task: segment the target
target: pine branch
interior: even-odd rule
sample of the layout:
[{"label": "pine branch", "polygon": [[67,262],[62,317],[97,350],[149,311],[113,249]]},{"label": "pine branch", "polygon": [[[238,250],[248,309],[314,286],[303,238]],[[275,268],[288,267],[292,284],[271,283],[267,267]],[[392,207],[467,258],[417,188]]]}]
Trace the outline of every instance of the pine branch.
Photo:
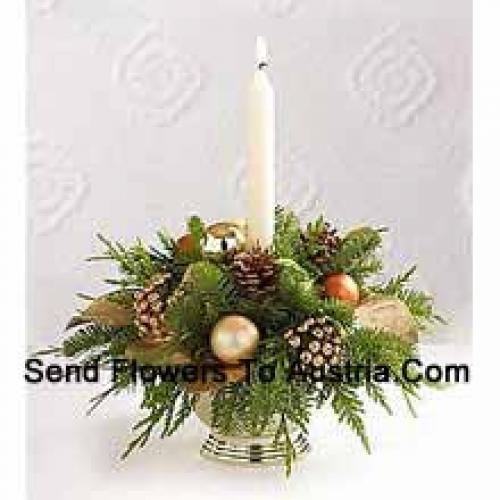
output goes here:
[{"label": "pine branch", "polygon": [[279,447],[282,443],[285,456],[284,463],[286,476],[289,477],[291,473],[293,463],[296,459],[296,451],[291,438],[285,414],[281,414],[280,423],[276,431],[273,442],[275,447]]},{"label": "pine branch", "polygon": [[68,338],[63,341],[62,348],[63,355],[70,358],[77,356],[92,350],[97,347],[101,347],[111,342],[115,334],[116,328],[93,324],[89,324],[79,329]]},{"label": "pine branch", "polygon": [[[249,433],[257,436],[270,429],[275,430],[275,445],[284,450],[287,476],[296,457],[292,435],[295,429],[307,430],[312,408],[329,402],[339,421],[352,429],[369,453],[370,449],[364,420],[365,410],[361,396],[363,390],[368,398],[392,414],[383,386],[373,381],[316,383],[289,377],[290,365],[298,356],[283,339],[283,332],[311,317],[328,316],[335,326],[345,331],[345,356],[352,365],[385,365],[389,367],[392,381],[399,389],[411,412],[421,384],[408,382],[401,377],[402,364],[410,357],[417,357],[415,346],[390,333],[357,327],[354,322],[353,307],[337,300],[323,297],[320,283],[327,272],[350,273],[364,292],[396,297],[405,302],[419,326],[427,326],[442,319],[435,313],[431,296],[410,287],[415,267],[381,284],[368,285],[383,267],[379,253],[385,229],[359,228],[340,238],[322,216],[302,228],[296,215],[279,208],[276,212],[276,230],[273,245],[273,256],[279,267],[277,291],[264,298],[242,296],[236,287],[227,254],[213,255],[204,252],[207,229],[199,216],[188,219],[188,230],[195,249],[186,251],[164,232],[158,232],[158,245],[147,245],[139,239],[129,247],[97,235],[105,247],[104,254],[89,260],[108,260],[117,263],[119,275],[105,281],[127,294],[116,293],[116,301],[127,300],[127,307],[132,307],[133,291],[143,289],[155,273],[169,271],[175,291],[166,301],[165,321],[175,334],[169,345],[174,351],[179,346],[197,362],[211,355],[209,336],[216,322],[226,314],[240,314],[255,322],[261,335],[256,354],[256,365],[249,382],[229,383],[215,393],[212,403],[212,425],[222,433]],[[192,412],[196,399],[177,384],[158,382],[144,386],[142,409],[145,413],[133,428],[135,435],[122,456],[127,457],[136,448],[143,447],[157,429],[161,437],[170,436],[183,424]],[[60,351],[49,351],[82,361],[98,358],[104,365],[123,355],[129,344],[138,338],[135,326],[119,328],[90,323],[80,326],[64,341]],[[132,384],[126,372],[117,382],[91,400],[90,413],[107,399]],[[264,365],[276,367],[272,381],[261,381],[255,375]]]},{"label": "pine branch", "polygon": [[[120,273],[124,276],[115,282],[124,288],[131,287],[144,286],[153,275],[163,270],[163,262],[159,259],[154,257],[143,242],[138,238],[136,243],[127,248],[119,242],[114,243],[107,239],[101,233],[96,236],[105,245],[105,250],[104,257],[117,263]],[[87,260],[97,260],[94,257]]]},{"label": "pine branch", "polygon": [[[356,364],[364,366],[382,365],[389,367],[392,380],[401,390],[402,396],[407,404],[409,411],[416,417],[416,413],[411,399],[418,399],[417,391],[420,385],[418,382],[410,382],[402,378],[402,366],[408,359],[418,357],[415,346],[408,342],[389,332],[360,328],[362,329],[354,329],[348,337],[348,342],[349,358],[352,364]],[[371,396],[375,395],[372,388]],[[385,404],[381,402],[382,406]]]},{"label": "pine branch", "polygon": [[234,310],[234,289],[223,270],[211,262],[200,262],[191,265],[186,272],[183,282],[179,285],[178,298],[168,304],[165,315],[169,324],[183,341],[189,350],[203,348],[207,346],[208,333],[219,318],[224,314]]},{"label": "pine branch", "polygon": [[282,259],[294,259],[298,252],[300,244],[300,235],[301,231],[300,226],[300,222],[293,212],[287,212],[281,207],[277,207],[275,215],[275,231],[273,247],[275,256]]},{"label": "pine branch", "polygon": [[119,389],[117,384],[113,384],[113,385],[101,393],[91,398],[89,402],[90,406],[86,412],[87,416],[90,416],[109,396],[116,393]]},{"label": "pine branch", "polygon": [[370,381],[365,381],[365,388],[367,396],[375,403],[381,406],[389,415],[393,415],[393,412],[388,402],[383,388],[378,384],[374,382]]},{"label": "pine branch", "polygon": [[346,385],[336,384],[334,387],[334,394],[332,400],[332,408],[338,417],[339,423],[345,423],[351,428],[360,439],[367,452],[371,454],[370,446],[364,423],[364,410],[363,403],[353,388]]},{"label": "pine branch", "polygon": [[36,351],[29,356],[32,357],[36,357],[50,355],[54,354],[59,355],[57,354],[62,354],[62,348],[60,347],[53,347],[49,346],[48,348]]},{"label": "pine branch", "polygon": [[280,276],[278,284],[277,296],[283,303],[287,310],[302,312],[301,318],[308,316],[320,314],[326,314],[342,324],[351,325],[353,318],[353,312],[352,307],[345,303],[334,299],[325,299],[321,297],[317,287],[306,270],[295,262],[288,259],[282,259],[277,262],[280,266]]},{"label": "pine branch", "polygon": [[155,428],[161,424],[162,425],[161,438],[172,435],[191,413],[195,399],[186,394],[180,387],[173,383],[160,382],[161,383],[145,386],[143,400],[141,407],[149,413],[132,427],[134,431],[141,431],[129,444],[122,455],[122,459],[126,458],[137,448],[142,448],[149,440]]},{"label": "pine branch", "polygon": [[157,238],[162,248],[158,248],[150,244],[149,249],[152,259],[157,260],[162,267],[171,271],[173,267],[175,247],[176,243],[171,237],[167,235],[165,231],[161,230],[157,232]]},{"label": "pine branch", "polygon": [[389,296],[397,298],[405,303],[416,322],[418,328],[422,331],[428,330],[433,324],[437,323],[446,324],[446,321],[435,311],[433,298],[429,295],[423,292],[411,288],[410,283],[416,271],[416,266],[412,266],[409,270],[392,278],[385,284],[380,284],[370,287],[370,292],[377,294]]},{"label": "pine branch", "polygon": [[113,353],[118,354],[122,352],[120,346],[123,348],[132,340],[136,338],[137,334],[133,327],[113,327],[91,323],[80,328],[68,338],[63,341],[62,348],[62,353],[65,357],[74,358],[86,354],[104,353],[106,347],[110,347]]},{"label": "pine branch", "polygon": [[377,255],[377,251],[381,247],[382,241],[381,234],[385,232],[387,228],[381,228],[375,229],[368,227],[362,227],[348,233],[342,240],[339,249],[333,256],[329,264],[329,268],[333,272],[350,274],[358,283],[362,284],[366,278],[378,273],[382,270],[383,266],[381,258]]}]

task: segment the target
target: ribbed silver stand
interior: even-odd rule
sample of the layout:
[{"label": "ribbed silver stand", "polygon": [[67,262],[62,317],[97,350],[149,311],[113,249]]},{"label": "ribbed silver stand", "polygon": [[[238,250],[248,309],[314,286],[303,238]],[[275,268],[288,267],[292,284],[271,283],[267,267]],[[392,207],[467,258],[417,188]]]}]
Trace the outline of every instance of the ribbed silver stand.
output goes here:
[{"label": "ribbed silver stand", "polygon": [[[238,437],[218,435],[211,432],[201,448],[200,453],[203,457],[228,463],[248,465],[274,465],[283,464],[285,457],[285,450],[283,442],[273,443],[273,436],[257,437]],[[310,445],[305,435],[300,431],[291,436],[297,459],[301,457],[310,451]]]}]

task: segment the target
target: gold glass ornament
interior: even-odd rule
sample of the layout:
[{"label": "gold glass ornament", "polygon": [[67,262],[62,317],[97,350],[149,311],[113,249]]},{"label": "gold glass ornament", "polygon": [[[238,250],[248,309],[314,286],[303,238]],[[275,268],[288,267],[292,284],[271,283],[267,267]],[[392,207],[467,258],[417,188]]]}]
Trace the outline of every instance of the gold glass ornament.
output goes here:
[{"label": "gold glass ornament", "polygon": [[[246,242],[247,225],[245,219],[237,219],[232,221],[222,221],[209,225],[206,230],[205,240],[203,246],[203,251],[207,253],[219,253],[234,249],[239,249],[243,248]],[[196,241],[192,234],[188,233],[180,237],[177,241],[177,246],[181,252],[190,254],[196,250]]]},{"label": "gold glass ornament", "polygon": [[207,230],[206,241],[204,247],[205,252],[214,253],[222,252],[234,249],[238,249],[244,246],[246,239],[246,223],[242,220],[234,220],[236,221],[219,222],[208,226]]},{"label": "gold glass ornament", "polygon": [[252,358],[256,350],[259,339],[259,332],[255,324],[246,317],[237,315],[230,315],[222,318],[214,327],[210,336],[210,343],[213,354],[221,361],[228,364],[237,364],[242,360]]}]

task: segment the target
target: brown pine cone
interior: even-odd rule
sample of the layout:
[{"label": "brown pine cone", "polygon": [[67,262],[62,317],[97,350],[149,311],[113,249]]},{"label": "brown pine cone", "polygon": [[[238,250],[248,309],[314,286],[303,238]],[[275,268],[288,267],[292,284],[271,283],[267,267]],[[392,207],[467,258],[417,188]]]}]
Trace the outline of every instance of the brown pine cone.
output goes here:
[{"label": "brown pine cone", "polygon": [[339,247],[341,240],[337,233],[336,229],[331,227],[329,223],[325,222],[322,230],[318,232],[312,232],[307,234],[302,233],[301,238],[311,260],[316,264],[320,266],[327,264],[329,259],[332,257]]},{"label": "brown pine cone", "polygon": [[139,330],[141,336],[160,340],[161,339],[165,340],[171,337],[172,333],[166,324],[164,316],[165,306],[166,300],[169,293],[170,287],[171,274],[167,272],[155,275],[144,289],[136,293],[134,298],[135,324]]},{"label": "brown pine cone", "polygon": [[259,247],[254,247],[252,250],[235,253],[231,266],[239,291],[243,296],[251,298],[258,298],[273,293],[276,289],[278,274],[278,268],[273,257],[268,250],[264,250]]}]

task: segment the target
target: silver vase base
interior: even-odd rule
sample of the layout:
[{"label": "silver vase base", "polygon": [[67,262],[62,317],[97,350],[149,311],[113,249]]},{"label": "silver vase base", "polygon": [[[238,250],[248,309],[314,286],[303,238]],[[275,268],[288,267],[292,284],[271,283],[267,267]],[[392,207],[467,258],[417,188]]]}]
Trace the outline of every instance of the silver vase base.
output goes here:
[{"label": "silver vase base", "polygon": [[[273,437],[239,438],[234,438],[229,436],[217,435],[211,433],[202,445],[200,452],[202,457],[227,463],[255,466],[268,465],[279,465],[284,463],[285,459],[285,446],[283,442],[274,443]],[[310,451],[310,445],[305,434],[301,432],[298,432],[291,437],[297,460],[302,457]]]}]

